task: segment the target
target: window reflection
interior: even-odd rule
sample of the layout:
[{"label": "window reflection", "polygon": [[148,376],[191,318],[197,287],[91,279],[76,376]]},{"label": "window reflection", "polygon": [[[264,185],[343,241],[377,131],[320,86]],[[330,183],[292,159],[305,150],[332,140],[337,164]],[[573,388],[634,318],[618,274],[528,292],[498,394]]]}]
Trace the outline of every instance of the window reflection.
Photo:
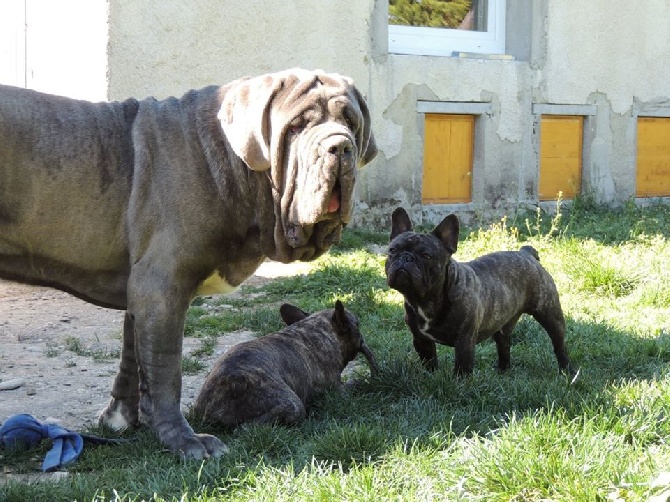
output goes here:
[{"label": "window reflection", "polygon": [[389,0],[389,24],[420,27],[443,28],[476,31],[487,31],[487,7],[488,0]]}]

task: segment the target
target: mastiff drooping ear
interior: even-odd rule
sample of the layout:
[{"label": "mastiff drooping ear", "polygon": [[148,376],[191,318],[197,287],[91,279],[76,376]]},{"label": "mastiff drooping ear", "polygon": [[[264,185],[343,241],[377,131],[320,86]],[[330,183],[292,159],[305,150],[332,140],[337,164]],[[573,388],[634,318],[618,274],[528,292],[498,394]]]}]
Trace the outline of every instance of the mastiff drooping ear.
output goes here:
[{"label": "mastiff drooping ear", "polygon": [[377,154],[368,108],[360,93],[349,78],[324,72],[294,69],[288,71],[235,81],[222,89],[223,97],[219,117],[226,138],[234,152],[254,171],[269,171],[274,208],[274,233],[264,240],[276,248],[270,257],[282,261],[311,259],[321,254],[339,239],[342,228],[350,221],[353,205],[352,197],[357,168],[369,163]]}]

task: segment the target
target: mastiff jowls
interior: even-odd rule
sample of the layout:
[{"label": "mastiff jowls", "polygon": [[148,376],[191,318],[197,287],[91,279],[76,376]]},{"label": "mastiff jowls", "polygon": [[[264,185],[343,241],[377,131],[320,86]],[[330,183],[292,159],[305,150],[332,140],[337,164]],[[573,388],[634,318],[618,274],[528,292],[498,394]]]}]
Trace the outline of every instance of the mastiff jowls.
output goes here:
[{"label": "mastiff jowls", "polygon": [[314,259],[339,240],[342,229],[350,219],[356,168],[369,163],[377,153],[366,103],[350,79],[339,75],[295,69],[187,92],[183,97],[94,103],[0,85],[0,278],[58,288],[97,305],[126,310],[120,368],[111,392],[111,400],[100,416],[101,424],[121,429],[143,423],[151,427],[164,445],[186,457],[199,459],[223,454],[227,447],[215,436],[195,433],[180,412],[182,336],[187,308],[196,295],[230,291],[251,275],[266,257],[283,262]]}]

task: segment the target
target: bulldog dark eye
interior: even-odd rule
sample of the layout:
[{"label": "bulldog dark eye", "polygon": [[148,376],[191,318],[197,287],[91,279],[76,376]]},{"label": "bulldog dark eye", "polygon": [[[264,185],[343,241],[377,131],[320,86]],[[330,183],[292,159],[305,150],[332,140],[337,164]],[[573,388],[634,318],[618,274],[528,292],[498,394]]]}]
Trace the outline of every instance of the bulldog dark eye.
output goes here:
[{"label": "bulldog dark eye", "polygon": [[289,133],[292,135],[298,134],[304,130],[304,125],[292,125],[290,126],[289,127]]}]

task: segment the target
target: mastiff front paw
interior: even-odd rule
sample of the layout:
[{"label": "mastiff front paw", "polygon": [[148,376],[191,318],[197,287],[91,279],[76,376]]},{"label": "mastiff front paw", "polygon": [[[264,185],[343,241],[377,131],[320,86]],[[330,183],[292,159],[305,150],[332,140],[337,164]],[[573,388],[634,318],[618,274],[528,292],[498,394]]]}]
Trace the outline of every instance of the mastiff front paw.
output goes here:
[{"label": "mastiff front paw", "polygon": [[191,459],[200,461],[209,458],[216,458],[220,457],[228,452],[228,447],[219,439],[213,435],[205,434],[192,434],[180,438],[174,446],[170,446],[171,450],[179,454],[186,459]]}]

